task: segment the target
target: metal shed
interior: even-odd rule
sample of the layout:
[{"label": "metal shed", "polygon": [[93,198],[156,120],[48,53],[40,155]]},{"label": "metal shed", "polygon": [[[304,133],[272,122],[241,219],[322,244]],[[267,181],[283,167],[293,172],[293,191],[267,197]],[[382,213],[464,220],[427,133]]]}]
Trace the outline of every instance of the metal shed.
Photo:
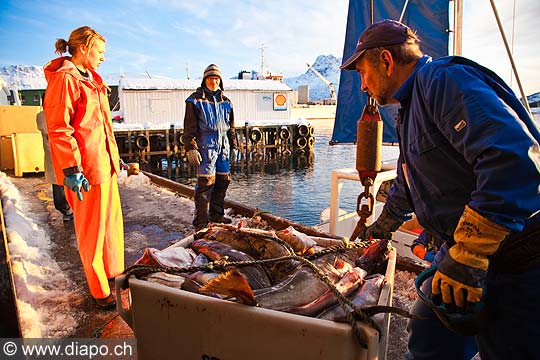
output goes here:
[{"label": "metal shed", "polygon": [[[185,109],[185,100],[195,89],[201,85],[201,80],[151,79],[137,79],[121,78],[119,82],[119,92],[120,106],[125,124],[135,124],[147,127],[167,128],[172,124],[183,129],[183,121]],[[291,99],[292,89],[279,81],[263,80],[236,80],[224,79],[224,94],[231,99],[234,109],[236,126],[243,126],[247,121],[250,125],[269,124],[280,124],[291,123]]]}]

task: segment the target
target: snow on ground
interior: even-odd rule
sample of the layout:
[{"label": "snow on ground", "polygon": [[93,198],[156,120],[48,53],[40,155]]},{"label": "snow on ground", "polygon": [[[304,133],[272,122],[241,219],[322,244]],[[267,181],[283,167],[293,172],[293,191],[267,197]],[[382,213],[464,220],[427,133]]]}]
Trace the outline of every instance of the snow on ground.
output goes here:
[{"label": "snow on ground", "polygon": [[[89,299],[85,289],[81,291],[85,284],[74,284],[67,274],[62,271],[54,259],[52,250],[54,246],[46,230],[47,225],[44,219],[36,219],[37,215],[31,214],[30,205],[5,173],[0,172],[0,188],[16,289],[23,337],[27,338],[54,337],[59,338],[73,336],[72,329],[76,328],[80,320],[80,304]],[[125,222],[140,224],[137,228],[126,229],[125,240],[132,248],[126,247],[126,256],[132,251],[137,251],[131,256],[136,259],[142,254],[144,247],[154,245],[156,241],[149,239],[144,226],[152,228],[154,224],[159,224],[162,229],[169,231],[163,235],[162,248],[183,238],[192,229],[190,224],[194,207],[192,201],[178,196],[169,190],[153,184],[150,179],[143,174],[128,177],[126,171],[122,171],[118,179],[123,205]],[[408,310],[416,297],[414,289],[415,274],[396,270],[393,297],[393,304]],[[406,350],[406,319],[393,315],[390,327],[389,359],[401,358]],[[50,211],[55,212],[51,205]]]},{"label": "snow on ground", "polygon": [[[54,259],[53,250],[54,245],[47,231],[46,219],[40,222],[37,215],[32,213],[30,206],[10,179],[5,173],[0,172],[0,190],[6,226],[6,230],[16,292],[22,333],[25,338],[69,337],[78,324],[77,308],[84,302],[88,295],[85,291],[81,291],[81,284],[75,284]],[[138,217],[142,220],[149,215],[156,216],[161,224],[172,223],[179,220],[188,224],[193,212],[193,203],[188,199],[180,198],[170,191],[152,184],[150,179],[141,173],[136,176],[127,176],[127,171],[122,171],[118,179],[119,186],[141,194],[140,199],[143,205],[137,204],[125,217]],[[171,213],[177,211],[184,212],[185,216],[172,217]],[[143,194],[151,194],[153,201],[145,201]],[[54,213],[53,217],[57,215],[53,207],[48,210]],[[126,235],[136,236],[135,232]],[[163,210],[165,206],[169,212]]]},{"label": "snow on ground", "polygon": [[[143,187],[150,187],[152,183],[150,179],[146,176],[140,172],[137,176],[127,176],[127,171],[122,170],[118,178],[118,184],[123,185],[127,187],[137,189]],[[164,189],[168,195],[174,195],[174,193]]]},{"label": "snow on ground", "polygon": [[35,221],[25,214],[29,213],[27,205],[20,195],[18,190],[9,179],[5,173],[0,172],[0,191],[5,219],[8,243],[17,295],[17,302],[23,335],[28,338],[61,337],[69,335],[66,330],[74,327],[77,323],[65,307],[77,301],[79,296],[74,290],[74,285],[68,277],[63,273],[51,255],[51,241],[45,230],[37,225]]}]

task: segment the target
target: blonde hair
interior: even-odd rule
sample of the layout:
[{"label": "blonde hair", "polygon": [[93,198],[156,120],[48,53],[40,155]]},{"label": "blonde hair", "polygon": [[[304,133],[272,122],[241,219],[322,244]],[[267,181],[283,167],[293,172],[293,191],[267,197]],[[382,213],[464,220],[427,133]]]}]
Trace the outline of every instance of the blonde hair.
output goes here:
[{"label": "blonde hair", "polygon": [[72,31],[68,41],[64,39],[57,39],[55,43],[55,49],[57,54],[61,55],[66,52],[68,52],[72,55],[74,55],[80,45],[85,45],[90,49],[96,40],[96,39],[106,41],[105,37],[100,34],[88,26],[82,26]]}]

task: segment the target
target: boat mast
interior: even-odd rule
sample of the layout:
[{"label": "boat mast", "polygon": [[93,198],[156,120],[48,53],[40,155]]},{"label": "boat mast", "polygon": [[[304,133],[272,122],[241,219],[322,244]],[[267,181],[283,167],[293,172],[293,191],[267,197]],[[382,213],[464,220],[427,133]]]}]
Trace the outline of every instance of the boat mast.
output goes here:
[{"label": "boat mast", "polygon": [[373,25],[374,21],[374,0],[370,0],[370,25]]},{"label": "boat mast", "polygon": [[409,2],[409,0],[406,0],[406,1],[402,9],[401,16],[400,14],[399,22],[403,22],[403,18]]},{"label": "boat mast", "polygon": [[265,47],[268,47],[263,43],[262,43],[260,48],[261,50],[261,76],[264,78],[262,79],[266,78],[267,72],[266,73],[265,59],[265,55],[264,51]]},{"label": "boat mast", "polygon": [[462,37],[463,15],[463,4],[462,0],[454,0],[454,21],[453,44],[453,55],[457,55],[462,56]]},{"label": "boat mast", "polygon": [[491,5],[502,37],[512,68],[522,97],[522,102],[528,113],[532,116],[530,108],[519,77],[514,61],[511,49],[510,48],[501,22],[495,5],[494,0],[490,0]]}]

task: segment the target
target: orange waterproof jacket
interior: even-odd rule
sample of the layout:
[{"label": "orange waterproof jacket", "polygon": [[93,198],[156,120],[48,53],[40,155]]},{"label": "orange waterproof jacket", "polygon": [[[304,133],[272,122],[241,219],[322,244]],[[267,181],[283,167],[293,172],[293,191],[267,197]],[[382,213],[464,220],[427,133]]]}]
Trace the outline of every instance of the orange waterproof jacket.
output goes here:
[{"label": "orange waterproof jacket", "polygon": [[65,176],[79,172],[83,173],[91,185],[102,184],[110,178],[112,173],[120,173],[118,148],[114,136],[107,93],[109,89],[97,73],[89,69],[90,79],[85,79],[79,72],[69,57],[61,57],[51,61],[43,67],[48,84],[45,97],[44,107],[49,135],[53,164],[58,183],[62,184]]}]

